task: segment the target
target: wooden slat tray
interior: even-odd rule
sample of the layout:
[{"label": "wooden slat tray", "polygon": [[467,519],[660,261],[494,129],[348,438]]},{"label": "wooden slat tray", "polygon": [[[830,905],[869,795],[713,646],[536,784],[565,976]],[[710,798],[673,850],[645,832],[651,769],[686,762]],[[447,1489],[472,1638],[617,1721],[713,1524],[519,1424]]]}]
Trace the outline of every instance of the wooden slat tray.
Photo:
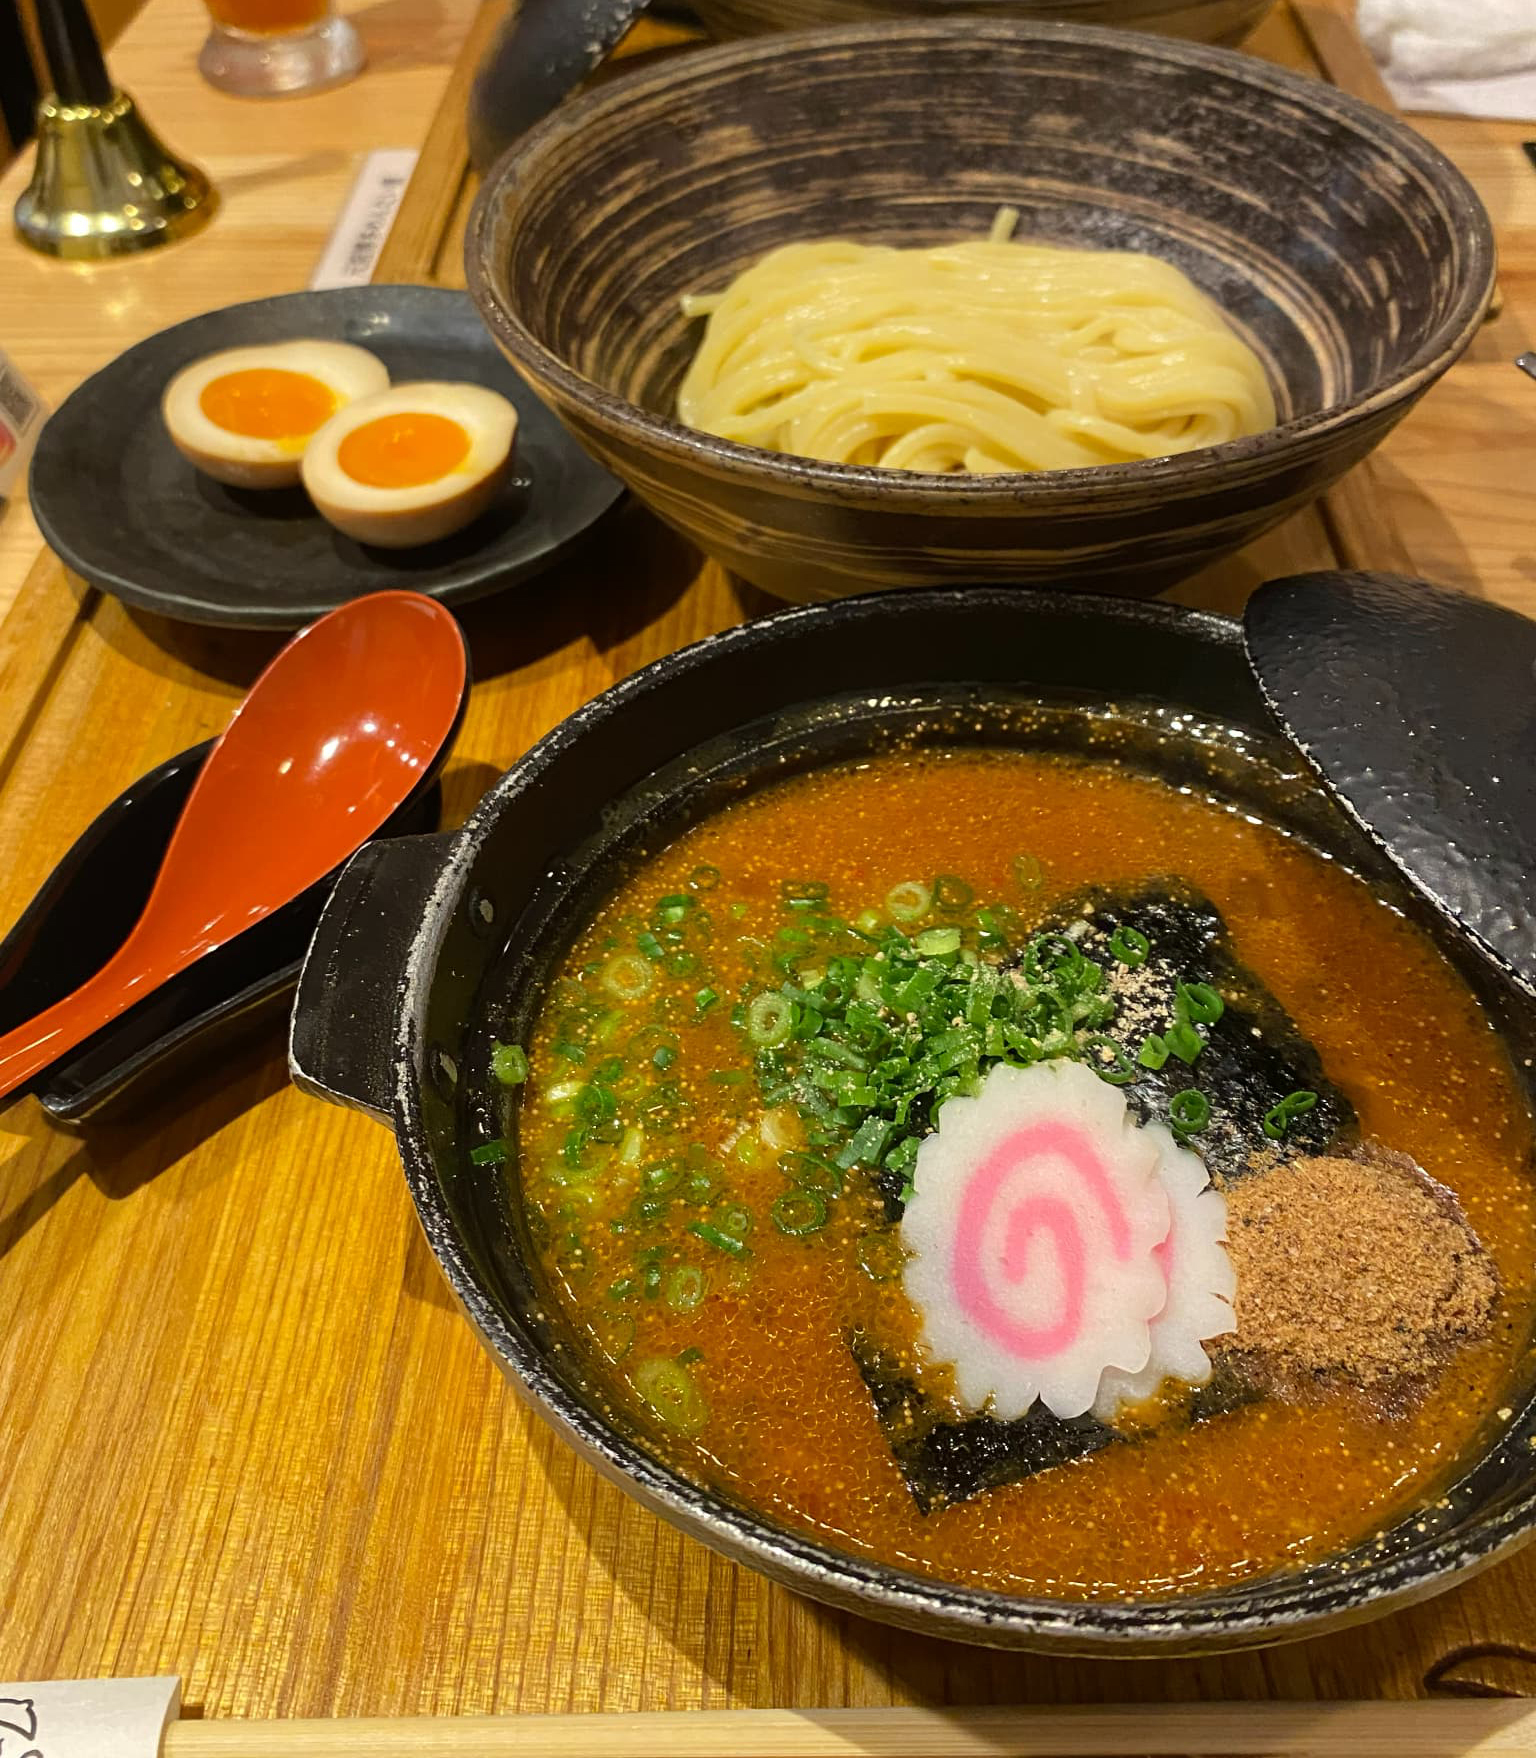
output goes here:
[{"label": "wooden slat tray", "polygon": [[[11,1678],[179,1673],[187,1704],[211,1719],[696,1708],[1413,1697],[1435,1690],[1520,1690],[1535,1679],[1536,1551],[1393,1620],[1301,1646],[1199,1662],[1130,1666],[1014,1657],[929,1641],[819,1608],[707,1553],[604,1484],[520,1404],[451,1305],[413,1218],[388,1134],[289,1091],[279,1043],[172,1096],[148,1119],[75,1140],[50,1131],[29,1101],[0,1122],[0,1664]],[[41,558],[0,637],[0,920],[11,921],[77,831],[134,775],[217,729],[274,644],[269,638],[178,627],[103,599]],[[537,585],[474,608],[467,618],[478,685],[445,787],[455,822],[501,770],[584,699],[658,654],[768,607],[631,508],[601,542]],[[1385,511],[1409,497],[1397,468],[1367,472],[1242,555],[1181,588],[1180,599],[1232,610],[1261,578],[1314,565],[1406,565]],[[470,66],[495,20],[487,10],[448,93],[380,274],[460,284],[459,247],[469,188],[461,120]],[[1275,13],[1252,46],[1279,61],[1318,70],[1314,39],[1335,67],[1359,49],[1325,4]]]}]

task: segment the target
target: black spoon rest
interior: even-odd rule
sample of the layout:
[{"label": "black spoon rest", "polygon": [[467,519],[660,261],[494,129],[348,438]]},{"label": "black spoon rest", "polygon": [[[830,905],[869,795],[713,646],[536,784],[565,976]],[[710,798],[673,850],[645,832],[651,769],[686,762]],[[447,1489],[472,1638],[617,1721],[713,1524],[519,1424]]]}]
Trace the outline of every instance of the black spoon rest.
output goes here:
[{"label": "black spoon rest", "polygon": [[1413,580],[1373,573],[1316,573],[1269,582],[1252,597],[1243,620],[1248,655],[1269,708],[1336,798],[1418,890],[1529,991],[1536,995],[1536,920],[1531,907],[1536,857],[1536,622],[1489,602]]},{"label": "black spoon rest", "polygon": [[[305,950],[332,887],[328,878],[163,985],[25,1085],[54,1121],[68,1125],[129,1115],[167,1083],[182,1080],[193,1066],[229,1052],[284,1017]],[[0,1034],[21,1024],[92,976],[124,941],[144,907],[179,815],[214,741],[210,740],[178,754],[137,780],[98,815],[64,856],[0,946]],[[442,802],[434,770],[379,832],[385,838],[435,830]]]}]

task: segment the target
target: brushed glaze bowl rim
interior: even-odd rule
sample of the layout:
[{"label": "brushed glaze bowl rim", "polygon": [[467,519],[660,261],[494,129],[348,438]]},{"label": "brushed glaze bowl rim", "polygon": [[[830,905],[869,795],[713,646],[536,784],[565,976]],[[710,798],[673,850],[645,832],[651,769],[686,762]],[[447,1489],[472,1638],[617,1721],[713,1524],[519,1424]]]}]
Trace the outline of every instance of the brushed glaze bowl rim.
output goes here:
[{"label": "brushed glaze bowl rim", "polygon": [[[487,326],[515,362],[614,435],[722,477],[819,496],[926,504],[940,494],[950,506],[998,510],[1014,503],[1056,508],[1099,490],[1101,500],[1163,486],[1224,488],[1246,471],[1320,444],[1422,392],[1466,350],[1481,323],[1496,284],[1496,253],[1490,218],[1471,184],[1450,159],[1407,124],[1325,83],[1240,51],[1101,25],[976,16],[950,21],[885,22],[774,33],[692,50],[567,101],[505,150],[483,180],[466,229],[467,286]],[[1378,146],[1384,138],[1397,144],[1435,192],[1466,242],[1467,268],[1448,312],[1398,373],[1354,399],[1289,419],[1259,433],[1181,454],[1122,463],[968,477],[812,460],[727,440],[643,408],[581,374],[539,339],[497,294],[488,260],[495,208],[526,176],[525,165],[579,142],[588,123],[698,80],[712,83],[818,50],[863,46],[877,56],[885,46],[969,44],[987,39],[1025,44],[1047,38],[1118,56],[1129,64],[1154,59],[1203,68],[1335,117]]]},{"label": "brushed glaze bowl rim", "polygon": [[[488,789],[461,828],[448,834],[425,914],[404,961],[390,1053],[390,1113],[408,1186],[424,1232],[461,1309],[499,1367],[567,1443],[614,1482],[685,1533],[774,1579],[856,1612],[935,1634],[1009,1648],[1036,1648],[1099,1658],[1164,1656],[1272,1645],[1331,1632],[1442,1592],[1536,1537],[1536,1472],[1501,1506],[1475,1517],[1472,1529],[1435,1537],[1423,1550],[1363,1563],[1351,1572],[1319,1574],[1338,1553],[1300,1573],[1279,1569],[1255,1580],[1259,1604],[1236,1612],[1199,1595],[1146,1596],[1128,1601],[1009,1594],[926,1575],[853,1553],[730,1500],[644,1449],[563,1381],[545,1350],[500,1311],[456,1217],[433,1157],[422,1101],[431,1049],[428,1011],[449,920],[459,901],[473,894],[475,864],[505,812],[544,787],[550,767],[597,728],[691,673],[709,675],[718,656],[747,648],[771,657],[784,636],[834,620],[853,625],[902,616],[910,606],[1026,620],[1041,615],[1175,629],[1193,649],[1246,667],[1241,621],[1222,613],[1164,602],[1097,595],[1070,588],[1021,593],[1005,586],[950,586],[863,593],[828,604],[792,606],[706,636],[657,659],[600,692],[533,745]],[[1265,713],[1255,681],[1254,709]]]},{"label": "brushed glaze bowl rim", "polygon": [[[1250,10],[1271,9],[1279,0],[1138,0],[1144,12],[1157,13],[1205,11],[1217,6],[1244,6]],[[1078,10],[1094,6],[1113,7],[1121,4],[1121,0],[1005,0],[1006,4],[1019,7],[1021,20],[1029,22],[1031,8],[1049,8],[1053,11]],[[925,0],[939,9],[939,15],[929,22],[942,22],[942,14],[969,14],[967,10],[975,0]],[[895,0],[859,0],[874,15],[873,9],[883,4],[893,4]],[[1044,19],[1040,22],[1072,22],[1068,20]],[[993,13],[980,16],[996,19],[1001,15]],[[1199,39],[1182,39],[1194,43]]]}]

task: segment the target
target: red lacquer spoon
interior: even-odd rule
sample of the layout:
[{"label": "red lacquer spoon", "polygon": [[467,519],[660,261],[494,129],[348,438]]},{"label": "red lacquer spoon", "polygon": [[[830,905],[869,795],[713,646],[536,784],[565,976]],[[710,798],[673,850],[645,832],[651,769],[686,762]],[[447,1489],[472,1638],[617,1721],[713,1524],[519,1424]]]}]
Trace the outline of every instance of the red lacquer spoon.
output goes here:
[{"label": "red lacquer spoon", "polygon": [[384,824],[428,772],[457,724],[469,673],[463,637],[453,616],[435,601],[411,592],[387,591],[350,601],[300,632],[263,671],[208,757],[191,792],[142,915],[120,950],[85,985],[0,1039],[0,1100],[187,966],[297,897],[341,864]]}]

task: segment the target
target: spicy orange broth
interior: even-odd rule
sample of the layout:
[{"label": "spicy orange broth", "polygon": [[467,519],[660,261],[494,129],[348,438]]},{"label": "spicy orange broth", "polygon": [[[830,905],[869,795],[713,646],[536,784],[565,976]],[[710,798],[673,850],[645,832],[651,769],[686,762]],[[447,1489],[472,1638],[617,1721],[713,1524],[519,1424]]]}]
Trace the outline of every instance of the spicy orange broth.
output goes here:
[{"label": "spicy orange broth", "polygon": [[[710,1291],[692,1312],[675,1313],[662,1298],[613,1304],[607,1288],[631,1269],[637,1240],[608,1226],[635,1196],[634,1174],[604,1173],[580,1218],[584,1266],[548,1248],[544,1263],[570,1319],[591,1338],[618,1395],[643,1412],[625,1376],[643,1359],[700,1350],[689,1368],[710,1414],[692,1439],[646,1423],[664,1457],[747,1503],[848,1550],[945,1578],[1007,1592],[1103,1598],[1207,1589],[1345,1549],[1439,1486],[1500,1404],[1529,1331],[1536,1233],[1531,1180],[1532,1121],[1506,1054],[1466,989],[1424,938],[1353,877],[1274,829],[1125,769],[1029,754],[950,751],[888,756],[790,779],[742,800],[653,857],[606,906],[573,949],[560,974],[572,980],[615,933],[630,947],[636,924],[703,863],[722,873],[706,901],[715,927],[712,982],[724,999],[700,1022],[680,1025],[677,1076],[692,1110],[679,1135],[653,1152],[696,1140],[716,1152],[760,1108],[753,1083],[720,1088],[708,1074],[751,1066],[729,1004],[753,975],[735,940],[768,940],[785,919],[778,894],[785,878],[828,881],[833,910],[849,921],[900,881],[958,872],[983,900],[1018,897],[1012,862],[1025,850],[1046,869],[1037,912],[1075,888],[1181,874],[1207,894],[1226,919],[1238,954],[1271,988],[1358,1110],[1362,1134],[1408,1154],[1456,1192],[1504,1279],[1494,1336],[1466,1349],[1411,1412],[1393,1416],[1341,1397],[1303,1407],[1268,1403],[1091,1456],[923,1517],[901,1479],[847,1345],[850,1330],[914,1339],[915,1322],[897,1280],[874,1284],[856,1264],[855,1245],[882,1212],[857,1173],[813,1238],[785,1238],[768,1223],[769,1204],[787,1186],[771,1155],[760,1169],[730,1164],[731,1189],[756,1215],[751,1264],[740,1269],[681,1230],[686,1211],[655,1224],[667,1265],[690,1261],[708,1270]],[[535,1034],[520,1121],[523,1194],[532,1212],[557,1233],[570,1225],[569,1194],[540,1172],[555,1162],[570,1122],[552,1115],[543,1094],[572,1067],[552,1057],[555,1010],[547,1007]],[[638,1026],[668,990],[690,1002],[702,978],[663,981],[631,1011]]]}]

